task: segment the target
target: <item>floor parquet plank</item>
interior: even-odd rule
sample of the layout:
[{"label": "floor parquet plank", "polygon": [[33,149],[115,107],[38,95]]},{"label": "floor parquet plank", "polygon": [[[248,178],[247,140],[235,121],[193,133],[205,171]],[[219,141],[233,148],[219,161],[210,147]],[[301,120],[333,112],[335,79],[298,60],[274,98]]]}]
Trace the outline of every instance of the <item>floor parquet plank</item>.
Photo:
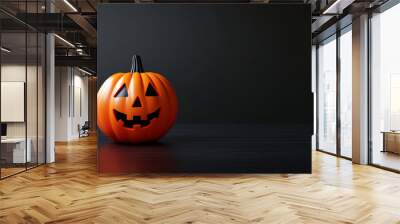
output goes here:
[{"label": "floor parquet plank", "polygon": [[368,166],[355,165],[348,161],[318,152],[313,152],[313,175],[275,174],[222,174],[210,175],[168,174],[124,175],[115,176],[107,175],[98,175],[96,167],[96,141],[95,136],[67,143],[58,143],[56,147],[56,163],[40,167],[0,181],[0,223],[163,223],[313,223],[400,223],[400,175]]}]

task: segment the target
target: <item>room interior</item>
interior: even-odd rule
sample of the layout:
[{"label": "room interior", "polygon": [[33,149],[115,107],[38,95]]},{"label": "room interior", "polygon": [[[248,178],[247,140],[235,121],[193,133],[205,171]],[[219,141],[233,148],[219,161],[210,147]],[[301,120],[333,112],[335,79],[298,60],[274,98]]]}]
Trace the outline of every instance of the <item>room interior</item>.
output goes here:
[{"label": "room interior", "polygon": [[45,115],[44,110],[45,79],[43,66],[45,62],[44,53],[44,35],[33,31],[29,32],[18,32],[2,33],[1,38],[1,44],[10,50],[2,51],[1,62],[1,115],[2,135],[1,172],[3,178],[37,166],[45,162],[44,154],[44,131],[45,127],[44,120]]},{"label": "room interior", "polygon": [[[400,88],[399,41],[400,2],[395,0],[149,0],[7,0],[0,2],[0,107],[1,135],[0,158],[0,223],[209,223],[399,223],[400,202],[396,198],[400,197]],[[139,143],[114,136],[125,132],[129,138],[135,138],[133,131],[150,129],[160,120],[170,104],[162,102],[171,91],[175,91],[178,101],[177,117],[156,141]],[[148,81],[146,72],[158,73],[166,79]],[[133,55],[140,55],[142,69],[134,70]],[[108,84],[111,76],[125,73],[123,86],[121,80]],[[110,107],[101,107],[99,95],[108,97]],[[161,104],[161,115],[153,116],[150,109]],[[142,76],[142,87],[138,87],[135,75]],[[146,115],[138,114],[136,107],[144,108]],[[123,115],[115,113],[116,108],[124,108]],[[172,90],[164,91],[166,80]]]}]

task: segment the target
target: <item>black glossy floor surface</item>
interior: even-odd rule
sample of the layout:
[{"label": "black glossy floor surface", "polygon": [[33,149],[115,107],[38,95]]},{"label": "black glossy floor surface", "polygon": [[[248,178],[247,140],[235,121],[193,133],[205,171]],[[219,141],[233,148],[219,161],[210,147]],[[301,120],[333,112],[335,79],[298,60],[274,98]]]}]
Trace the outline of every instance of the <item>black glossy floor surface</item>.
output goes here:
[{"label": "black glossy floor surface", "polygon": [[309,173],[311,169],[311,131],[306,126],[296,125],[287,126],[267,125],[235,124],[222,125],[193,124],[189,125],[176,125],[167,136],[156,143],[140,145],[125,145],[117,144],[104,140],[104,136],[99,138],[98,159],[98,169],[100,173]]}]

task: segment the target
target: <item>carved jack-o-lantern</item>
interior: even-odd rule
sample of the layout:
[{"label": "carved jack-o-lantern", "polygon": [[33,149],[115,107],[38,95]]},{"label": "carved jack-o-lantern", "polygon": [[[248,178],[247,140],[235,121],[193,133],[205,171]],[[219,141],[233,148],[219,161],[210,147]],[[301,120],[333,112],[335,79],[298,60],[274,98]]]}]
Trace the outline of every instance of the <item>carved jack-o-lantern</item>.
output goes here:
[{"label": "carved jack-o-lantern", "polygon": [[103,84],[99,90],[97,96],[98,126],[103,133],[117,142],[134,143],[153,141],[162,137],[172,126],[176,119],[178,108],[177,98],[173,89],[167,79],[161,75],[156,73],[143,71],[142,65],[140,57],[135,55],[133,59],[132,69],[130,73],[116,73],[109,77]]}]

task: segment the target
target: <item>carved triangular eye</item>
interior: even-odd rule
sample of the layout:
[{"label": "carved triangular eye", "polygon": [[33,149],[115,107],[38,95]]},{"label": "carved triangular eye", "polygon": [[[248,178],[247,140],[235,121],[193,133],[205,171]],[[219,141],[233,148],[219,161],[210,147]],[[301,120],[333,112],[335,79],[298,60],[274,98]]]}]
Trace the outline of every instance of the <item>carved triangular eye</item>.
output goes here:
[{"label": "carved triangular eye", "polygon": [[149,83],[149,84],[146,91],[145,96],[158,96],[157,92],[156,91],[151,83]]},{"label": "carved triangular eye", "polygon": [[127,89],[125,83],[118,91],[115,95],[114,97],[127,97],[128,95]]}]

